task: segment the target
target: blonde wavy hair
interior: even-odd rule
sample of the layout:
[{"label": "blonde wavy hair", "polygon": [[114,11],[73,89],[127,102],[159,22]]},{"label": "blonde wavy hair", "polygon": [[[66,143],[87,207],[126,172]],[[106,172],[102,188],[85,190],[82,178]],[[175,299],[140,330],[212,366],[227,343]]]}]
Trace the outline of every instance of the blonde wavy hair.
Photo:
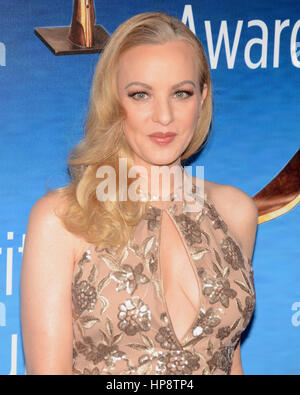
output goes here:
[{"label": "blonde wavy hair", "polygon": [[[68,159],[68,167],[71,178],[70,184],[55,190],[66,199],[67,204],[60,205],[56,213],[63,223],[67,230],[96,245],[98,249],[114,246],[117,252],[121,251],[131,237],[135,226],[141,219],[148,203],[140,201],[98,201],[96,191],[99,181],[96,176],[97,169],[103,165],[111,165],[115,170],[117,184],[116,193],[118,197],[119,158],[127,158],[127,170],[134,165],[131,149],[124,135],[122,127],[122,121],[126,116],[118,98],[116,82],[116,73],[120,56],[128,49],[138,45],[147,44],[163,44],[172,40],[183,40],[191,44],[195,51],[195,59],[198,63],[199,69],[200,93],[207,83],[207,95],[202,107],[195,132],[188,146],[181,156],[182,162],[198,151],[205,144],[210,127],[212,116],[212,94],[210,72],[207,60],[202,45],[196,36],[179,19],[160,12],[146,12],[132,17],[119,26],[109,40],[96,67],[90,94],[89,109],[84,128],[84,137],[70,152]],[[128,179],[128,188],[135,179]]]}]

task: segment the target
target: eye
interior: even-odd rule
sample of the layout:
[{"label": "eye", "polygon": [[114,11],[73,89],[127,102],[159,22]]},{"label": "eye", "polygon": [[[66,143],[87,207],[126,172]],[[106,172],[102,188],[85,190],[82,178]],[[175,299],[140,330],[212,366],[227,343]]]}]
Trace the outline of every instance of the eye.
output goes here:
[{"label": "eye", "polygon": [[[127,95],[135,100],[144,100],[148,97],[148,93],[143,91],[139,91],[131,93],[130,93]],[[175,92],[175,97],[182,99],[188,98],[194,94],[194,92],[186,90],[183,90]]]},{"label": "eye", "polygon": [[128,96],[136,100],[143,100],[147,97],[147,93],[142,91],[138,91],[140,92],[135,92],[128,94]]},{"label": "eye", "polygon": [[178,91],[174,94],[180,93],[181,94],[177,97],[185,98],[193,95],[193,92],[189,91]]}]

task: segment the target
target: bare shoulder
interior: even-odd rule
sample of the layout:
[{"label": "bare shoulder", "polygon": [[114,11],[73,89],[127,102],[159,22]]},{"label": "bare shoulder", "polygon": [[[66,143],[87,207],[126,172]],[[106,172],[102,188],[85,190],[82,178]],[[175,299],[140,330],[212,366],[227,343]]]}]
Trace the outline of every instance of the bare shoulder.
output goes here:
[{"label": "bare shoulder", "polygon": [[29,374],[70,374],[72,367],[72,285],[74,270],[74,252],[76,248],[76,240],[72,234],[65,229],[55,211],[63,202],[59,193],[52,191],[37,200],[30,211],[28,221],[22,259],[21,277],[20,282],[21,302],[22,333],[26,363],[26,367]]},{"label": "bare shoulder", "polygon": [[37,240],[41,238],[46,239],[47,237],[50,243],[56,243],[57,249],[62,248],[70,250],[72,254],[74,263],[82,254],[88,243],[82,239],[70,232],[65,228],[63,223],[57,214],[57,210],[68,203],[57,190],[52,190],[41,197],[36,201],[31,209],[28,220],[27,230],[29,230],[37,235],[39,235]]},{"label": "bare shoulder", "polygon": [[28,224],[33,225],[37,225],[41,226],[40,230],[42,231],[47,227],[55,229],[59,232],[61,236],[63,235],[67,238],[71,239],[72,235],[65,229],[60,219],[56,214],[56,210],[62,206],[60,205],[66,204],[62,197],[56,189],[52,191],[47,193],[41,197],[36,201],[31,209],[29,216]]},{"label": "bare shoulder", "polygon": [[204,188],[209,200],[210,200],[215,207],[217,211],[227,224],[235,238],[243,248],[250,260],[251,259],[253,252],[254,245],[257,227],[258,211],[257,207],[252,197],[238,187],[230,185],[216,183],[206,180],[204,182]]},{"label": "bare shoulder", "polygon": [[56,189],[52,191],[47,193],[38,199],[34,204],[30,212],[29,218],[35,217],[35,219],[39,218],[44,220],[58,223],[58,218],[55,213],[56,208],[60,206],[63,202],[62,198]]},{"label": "bare shoulder", "polygon": [[252,197],[238,187],[230,185],[216,183],[209,181],[205,180],[205,185],[204,187],[207,194],[210,199],[222,212],[226,216],[242,215],[244,217],[242,218],[249,217],[253,219],[255,216],[257,220],[257,207]]}]

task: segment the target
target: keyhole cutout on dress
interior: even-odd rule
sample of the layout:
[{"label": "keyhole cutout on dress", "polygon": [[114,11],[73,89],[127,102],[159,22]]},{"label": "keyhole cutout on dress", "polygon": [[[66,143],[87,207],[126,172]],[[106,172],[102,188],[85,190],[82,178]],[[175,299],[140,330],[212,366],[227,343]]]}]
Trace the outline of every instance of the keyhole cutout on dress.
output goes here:
[{"label": "keyhole cutout on dress", "polygon": [[200,299],[199,280],[190,260],[184,241],[182,240],[183,236],[179,231],[169,213],[162,210],[161,220],[160,249],[159,254],[161,279],[163,287],[165,302],[166,302],[170,323],[180,344],[197,317],[200,308]]}]

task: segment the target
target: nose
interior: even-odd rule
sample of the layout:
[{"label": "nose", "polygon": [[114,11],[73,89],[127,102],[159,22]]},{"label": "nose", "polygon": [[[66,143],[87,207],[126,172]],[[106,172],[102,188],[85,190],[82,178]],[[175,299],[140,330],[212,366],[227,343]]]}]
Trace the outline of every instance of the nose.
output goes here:
[{"label": "nose", "polygon": [[153,122],[159,123],[165,126],[169,125],[173,120],[173,112],[172,105],[169,100],[168,98],[157,98],[154,102],[153,106],[153,110],[152,117]]}]

